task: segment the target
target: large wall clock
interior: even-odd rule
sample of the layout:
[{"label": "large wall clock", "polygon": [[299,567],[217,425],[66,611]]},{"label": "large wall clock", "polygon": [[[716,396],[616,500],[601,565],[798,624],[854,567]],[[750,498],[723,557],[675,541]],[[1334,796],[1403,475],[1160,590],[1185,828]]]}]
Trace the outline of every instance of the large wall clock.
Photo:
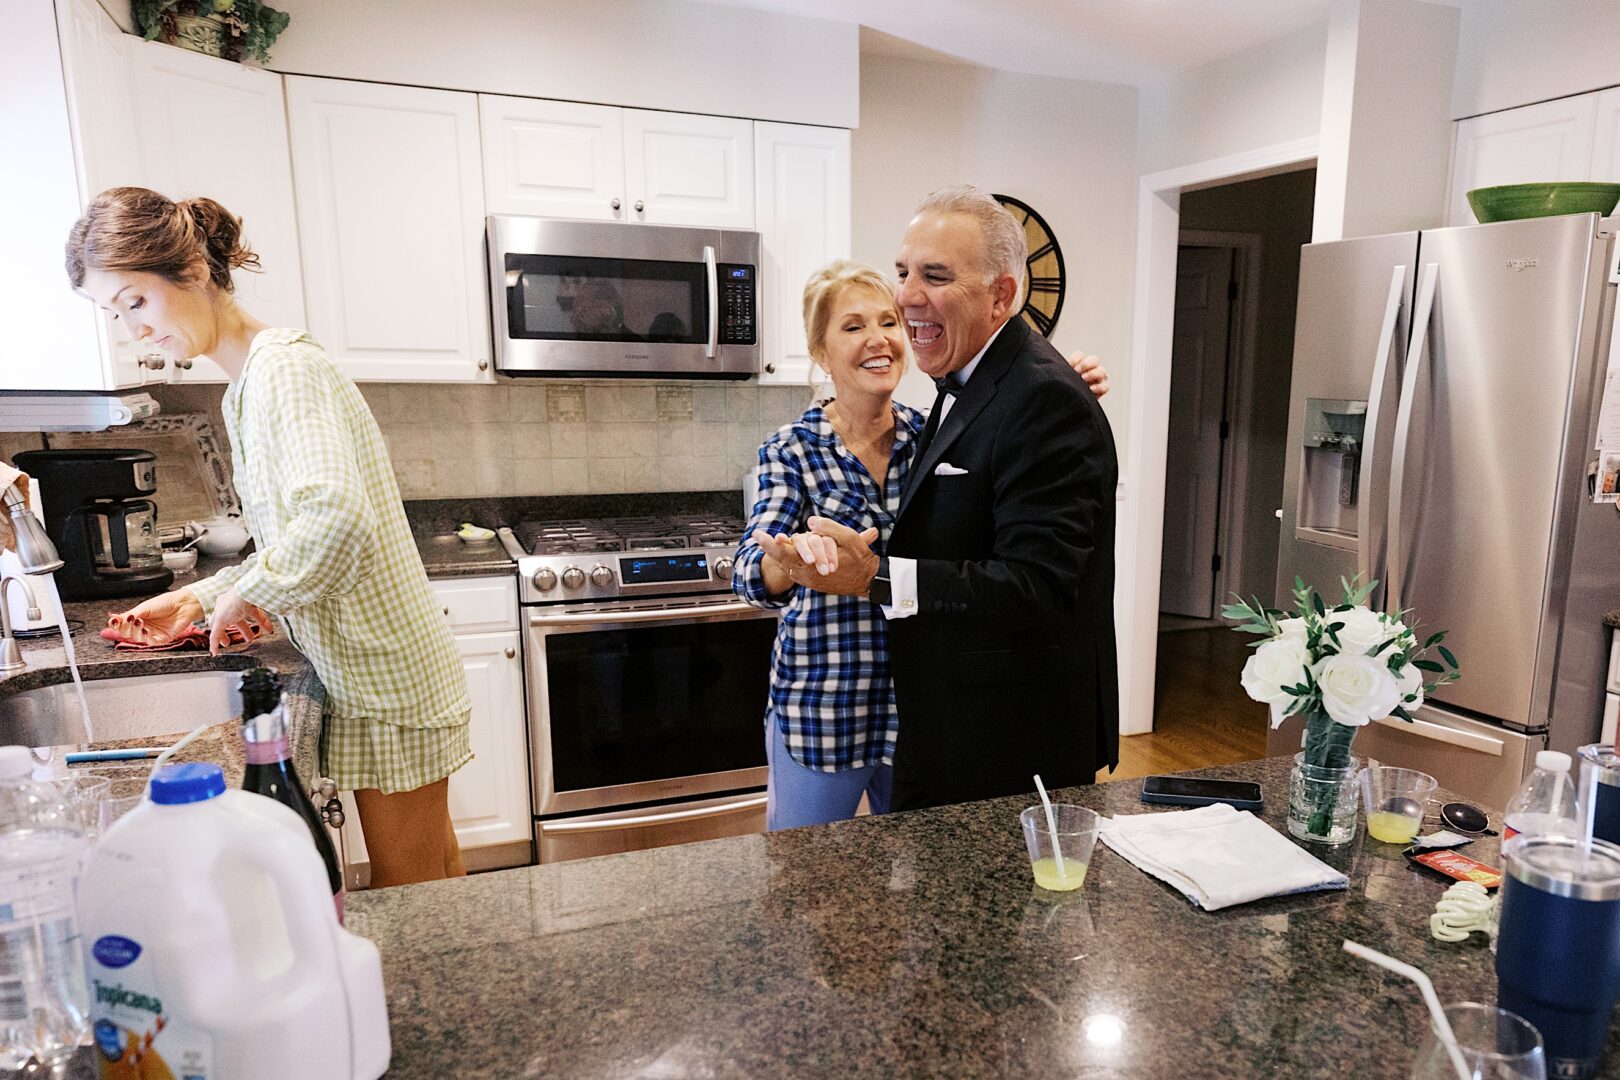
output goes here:
[{"label": "large wall clock", "polygon": [[1066,276],[1062,252],[1048,224],[1032,207],[1012,196],[995,194],[994,198],[1008,210],[1024,227],[1028,249],[1027,268],[1027,296],[1020,313],[1029,325],[1044,336],[1051,338],[1064,303]]}]

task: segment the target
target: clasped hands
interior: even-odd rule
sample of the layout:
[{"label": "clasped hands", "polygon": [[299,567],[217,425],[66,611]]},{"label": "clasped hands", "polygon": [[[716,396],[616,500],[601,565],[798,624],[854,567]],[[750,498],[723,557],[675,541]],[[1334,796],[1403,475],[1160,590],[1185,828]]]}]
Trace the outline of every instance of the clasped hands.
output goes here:
[{"label": "clasped hands", "polygon": [[794,583],[828,594],[866,596],[880,560],[870,546],[879,534],[875,526],[859,532],[831,519],[813,516],[808,519],[809,533],[773,535],[757,529],[749,537],[760,546],[768,563]]},{"label": "clasped hands", "polygon": [[[206,618],[201,604],[188,588],[154,596],[124,613],[110,616],[109,624],[133,640],[152,645],[165,645],[186,632],[196,622]],[[239,650],[230,648],[232,628],[236,630],[243,641],[248,643],[274,632],[272,620],[262,609],[242,599],[232,587],[219,597],[211,614],[207,616],[209,625],[209,650],[212,655]]]}]

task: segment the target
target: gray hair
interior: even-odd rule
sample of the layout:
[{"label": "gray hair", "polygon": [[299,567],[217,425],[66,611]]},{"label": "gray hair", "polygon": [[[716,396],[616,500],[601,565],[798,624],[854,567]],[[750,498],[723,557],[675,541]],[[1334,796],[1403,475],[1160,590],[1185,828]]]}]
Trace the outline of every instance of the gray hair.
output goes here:
[{"label": "gray hair", "polygon": [[984,245],[987,284],[1003,273],[1011,275],[1018,286],[1015,304],[1023,297],[1027,252],[1027,242],[1024,229],[994,197],[971,185],[964,184],[940,188],[926,196],[917,206],[915,214],[960,214],[971,218],[979,224]]}]

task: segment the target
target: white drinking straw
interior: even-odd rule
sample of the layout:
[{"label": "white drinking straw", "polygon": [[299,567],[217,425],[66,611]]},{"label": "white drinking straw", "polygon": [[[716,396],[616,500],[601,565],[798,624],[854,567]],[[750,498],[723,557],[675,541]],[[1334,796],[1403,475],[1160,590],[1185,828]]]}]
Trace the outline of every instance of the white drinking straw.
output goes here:
[{"label": "white drinking straw", "polygon": [[1598,769],[1595,764],[1583,763],[1585,785],[1584,786],[1583,857],[1582,866],[1583,872],[1587,869],[1592,852],[1595,826],[1595,813],[1597,797]]},{"label": "white drinking straw", "polygon": [[1466,1062],[1431,982],[1422,970],[1355,942],[1345,939],[1343,945],[1345,951],[1405,977],[1417,985],[1430,1012],[1434,1027],[1450,1058],[1459,1080],[1472,1080],[1473,1072]]},{"label": "white drinking straw", "polygon": [[1059,880],[1067,881],[1066,870],[1059,843],[1058,834],[1055,823],[1055,817],[1052,805],[1040,777],[1036,773],[1034,780],[1043,806],[1058,872]]}]

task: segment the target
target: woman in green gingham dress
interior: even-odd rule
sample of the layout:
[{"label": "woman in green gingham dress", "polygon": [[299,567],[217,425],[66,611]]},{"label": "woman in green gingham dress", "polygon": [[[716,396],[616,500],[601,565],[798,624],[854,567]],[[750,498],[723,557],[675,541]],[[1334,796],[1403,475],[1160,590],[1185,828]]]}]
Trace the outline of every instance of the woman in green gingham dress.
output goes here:
[{"label": "woman in green gingham dress", "polygon": [[147,189],[124,187],[102,192],[72,229],[66,252],[72,286],[121,320],[130,336],[179,358],[207,355],[230,376],[222,407],[233,452],[234,481],[256,549],[246,560],[196,584],[150,599],[125,614],[126,627],[158,645],[205,616],[210,624],[210,651],[218,652],[234,626],[246,635],[272,615],[322,678],[328,703],[321,743],[322,771],[356,798],[375,887],[464,874],[448,810],[447,777],[473,757],[468,743],[469,700],[462,666],[416,550],[380,431],[356,387],[305,331],[269,327],[241,308],[232,294],[232,268],[257,268],[257,257],[242,243],[240,221],[212,199],[171,200]]}]

